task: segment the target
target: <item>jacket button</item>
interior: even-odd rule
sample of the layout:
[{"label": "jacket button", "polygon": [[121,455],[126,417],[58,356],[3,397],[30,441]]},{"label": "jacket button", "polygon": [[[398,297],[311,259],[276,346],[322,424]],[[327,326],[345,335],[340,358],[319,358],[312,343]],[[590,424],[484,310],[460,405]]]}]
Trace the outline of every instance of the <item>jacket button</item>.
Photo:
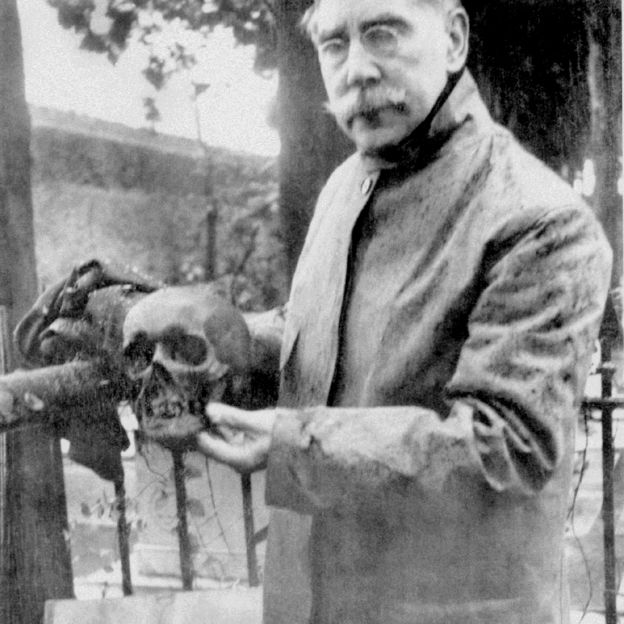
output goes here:
[{"label": "jacket button", "polygon": [[373,186],[373,179],[369,177],[365,178],[367,179],[364,179],[361,185],[361,192],[363,195],[367,195],[369,193]]}]

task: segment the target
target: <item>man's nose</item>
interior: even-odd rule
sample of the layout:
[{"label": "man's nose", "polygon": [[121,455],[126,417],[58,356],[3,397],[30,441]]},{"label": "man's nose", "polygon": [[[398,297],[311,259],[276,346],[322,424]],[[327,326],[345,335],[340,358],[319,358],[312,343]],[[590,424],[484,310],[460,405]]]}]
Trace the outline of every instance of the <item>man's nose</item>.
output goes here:
[{"label": "man's nose", "polygon": [[381,77],[381,71],[374,57],[369,53],[358,39],[354,38],[350,43],[346,63],[346,69],[347,73],[346,78],[347,82],[347,86],[365,86],[370,83],[378,81]]}]

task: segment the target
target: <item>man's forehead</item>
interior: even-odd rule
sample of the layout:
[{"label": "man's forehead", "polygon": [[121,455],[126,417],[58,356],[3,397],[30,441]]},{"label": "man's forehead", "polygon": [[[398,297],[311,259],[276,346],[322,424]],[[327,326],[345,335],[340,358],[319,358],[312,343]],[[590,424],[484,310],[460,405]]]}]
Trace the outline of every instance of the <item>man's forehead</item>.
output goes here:
[{"label": "man's forehead", "polygon": [[424,6],[429,6],[428,0],[321,0],[316,11],[314,18],[317,32],[338,28],[365,21],[373,21],[384,16],[393,16],[408,20],[416,16]]}]

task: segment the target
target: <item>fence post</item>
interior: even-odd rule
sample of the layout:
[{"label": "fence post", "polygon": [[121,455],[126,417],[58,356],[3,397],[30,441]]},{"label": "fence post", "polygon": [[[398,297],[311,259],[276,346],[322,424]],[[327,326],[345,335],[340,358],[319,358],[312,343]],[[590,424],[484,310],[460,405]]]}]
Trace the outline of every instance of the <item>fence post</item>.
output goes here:
[{"label": "fence post", "polygon": [[[6,434],[2,433],[0,436],[0,566],[8,559],[5,530],[7,519],[6,515],[7,511],[6,507],[7,487],[7,443]],[[10,340],[7,310],[5,306],[0,305],[0,374],[4,375],[9,372],[9,358]]]},{"label": "fence post", "polygon": [[260,583],[258,573],[256,550],[256,539],[253,512],[252,493],[251,474],[245,474],[241,476],[243,507],[244,529],[245,535],[246,551],[248,574],[248,582],[251,587],[257,587]]},{"label": "fence post", "polygon": [[602,403],[601,408],[603,498],[602,509],[605,589],[604,587],[605,620],[607,624],[617,624],[617,591],[615,542],[614,475],[615,458],[614,453],[612,417],[614,406],[612,395],[612,383],[615,367],[612,361],[612,350],[615,343],[621,336],[620,324],[612,293],[607,300],[600,330],[600,341],[601,359],[600,366]]},{"label": "fence post", "polygon": [[116,504],[118,515],[117,524],[118,542],[120,557],[122,577],[122,588],[124,596],[128,596],[133,594],[133,589],[131,577],[129,534],[129,527],[127,522],[126,505],[126,494],[124,478],[116,479],[114,483]]},{"label": "fence post", "polygon": [[173,472],[176,497],[177,519],[177,527],[179,546],[179,551],[181,572],[183,589],[187,591],[192,590],[193,580],[193,572],[191,547],[188,530],[187,511],[187,501],[185,479],[184,452],[175,450],[171,452],[173,460]]},{"label": "fence post", "polygon": [[[605,404],[602,408],[601,426],[602,430],[602,461],[603,495],[602,513],[603,527],[605,588],[604,593],[606,624],[617,624],[616,599],[617,595],[615,547],[614,496],[613,474],[614,470],[614,453],[612,433],[612,407]],[[611,398],[611,382],[614,371],[606,353],[601,366],[602,398]]]}]

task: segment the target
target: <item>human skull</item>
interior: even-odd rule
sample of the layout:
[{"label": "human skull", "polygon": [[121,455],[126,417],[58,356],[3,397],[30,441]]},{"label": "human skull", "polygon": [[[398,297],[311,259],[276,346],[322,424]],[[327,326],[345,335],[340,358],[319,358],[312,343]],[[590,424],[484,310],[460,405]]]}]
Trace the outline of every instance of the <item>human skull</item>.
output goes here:
[{"label": "human skull", "polygon": [[170,446],[185,445],[192,436],[208,424],[204,416],[206,403],[211,399],[219,399],[228,384],[243,384],[248,373],[250,356],[250,338],[246,323],[237,309],[218,295],[210,285],[193,285],[164,288],[144,297],[127,314],[123,328],[123,350],[126,373],[135,385],[134,393],[135,411],[145,434]]}]

